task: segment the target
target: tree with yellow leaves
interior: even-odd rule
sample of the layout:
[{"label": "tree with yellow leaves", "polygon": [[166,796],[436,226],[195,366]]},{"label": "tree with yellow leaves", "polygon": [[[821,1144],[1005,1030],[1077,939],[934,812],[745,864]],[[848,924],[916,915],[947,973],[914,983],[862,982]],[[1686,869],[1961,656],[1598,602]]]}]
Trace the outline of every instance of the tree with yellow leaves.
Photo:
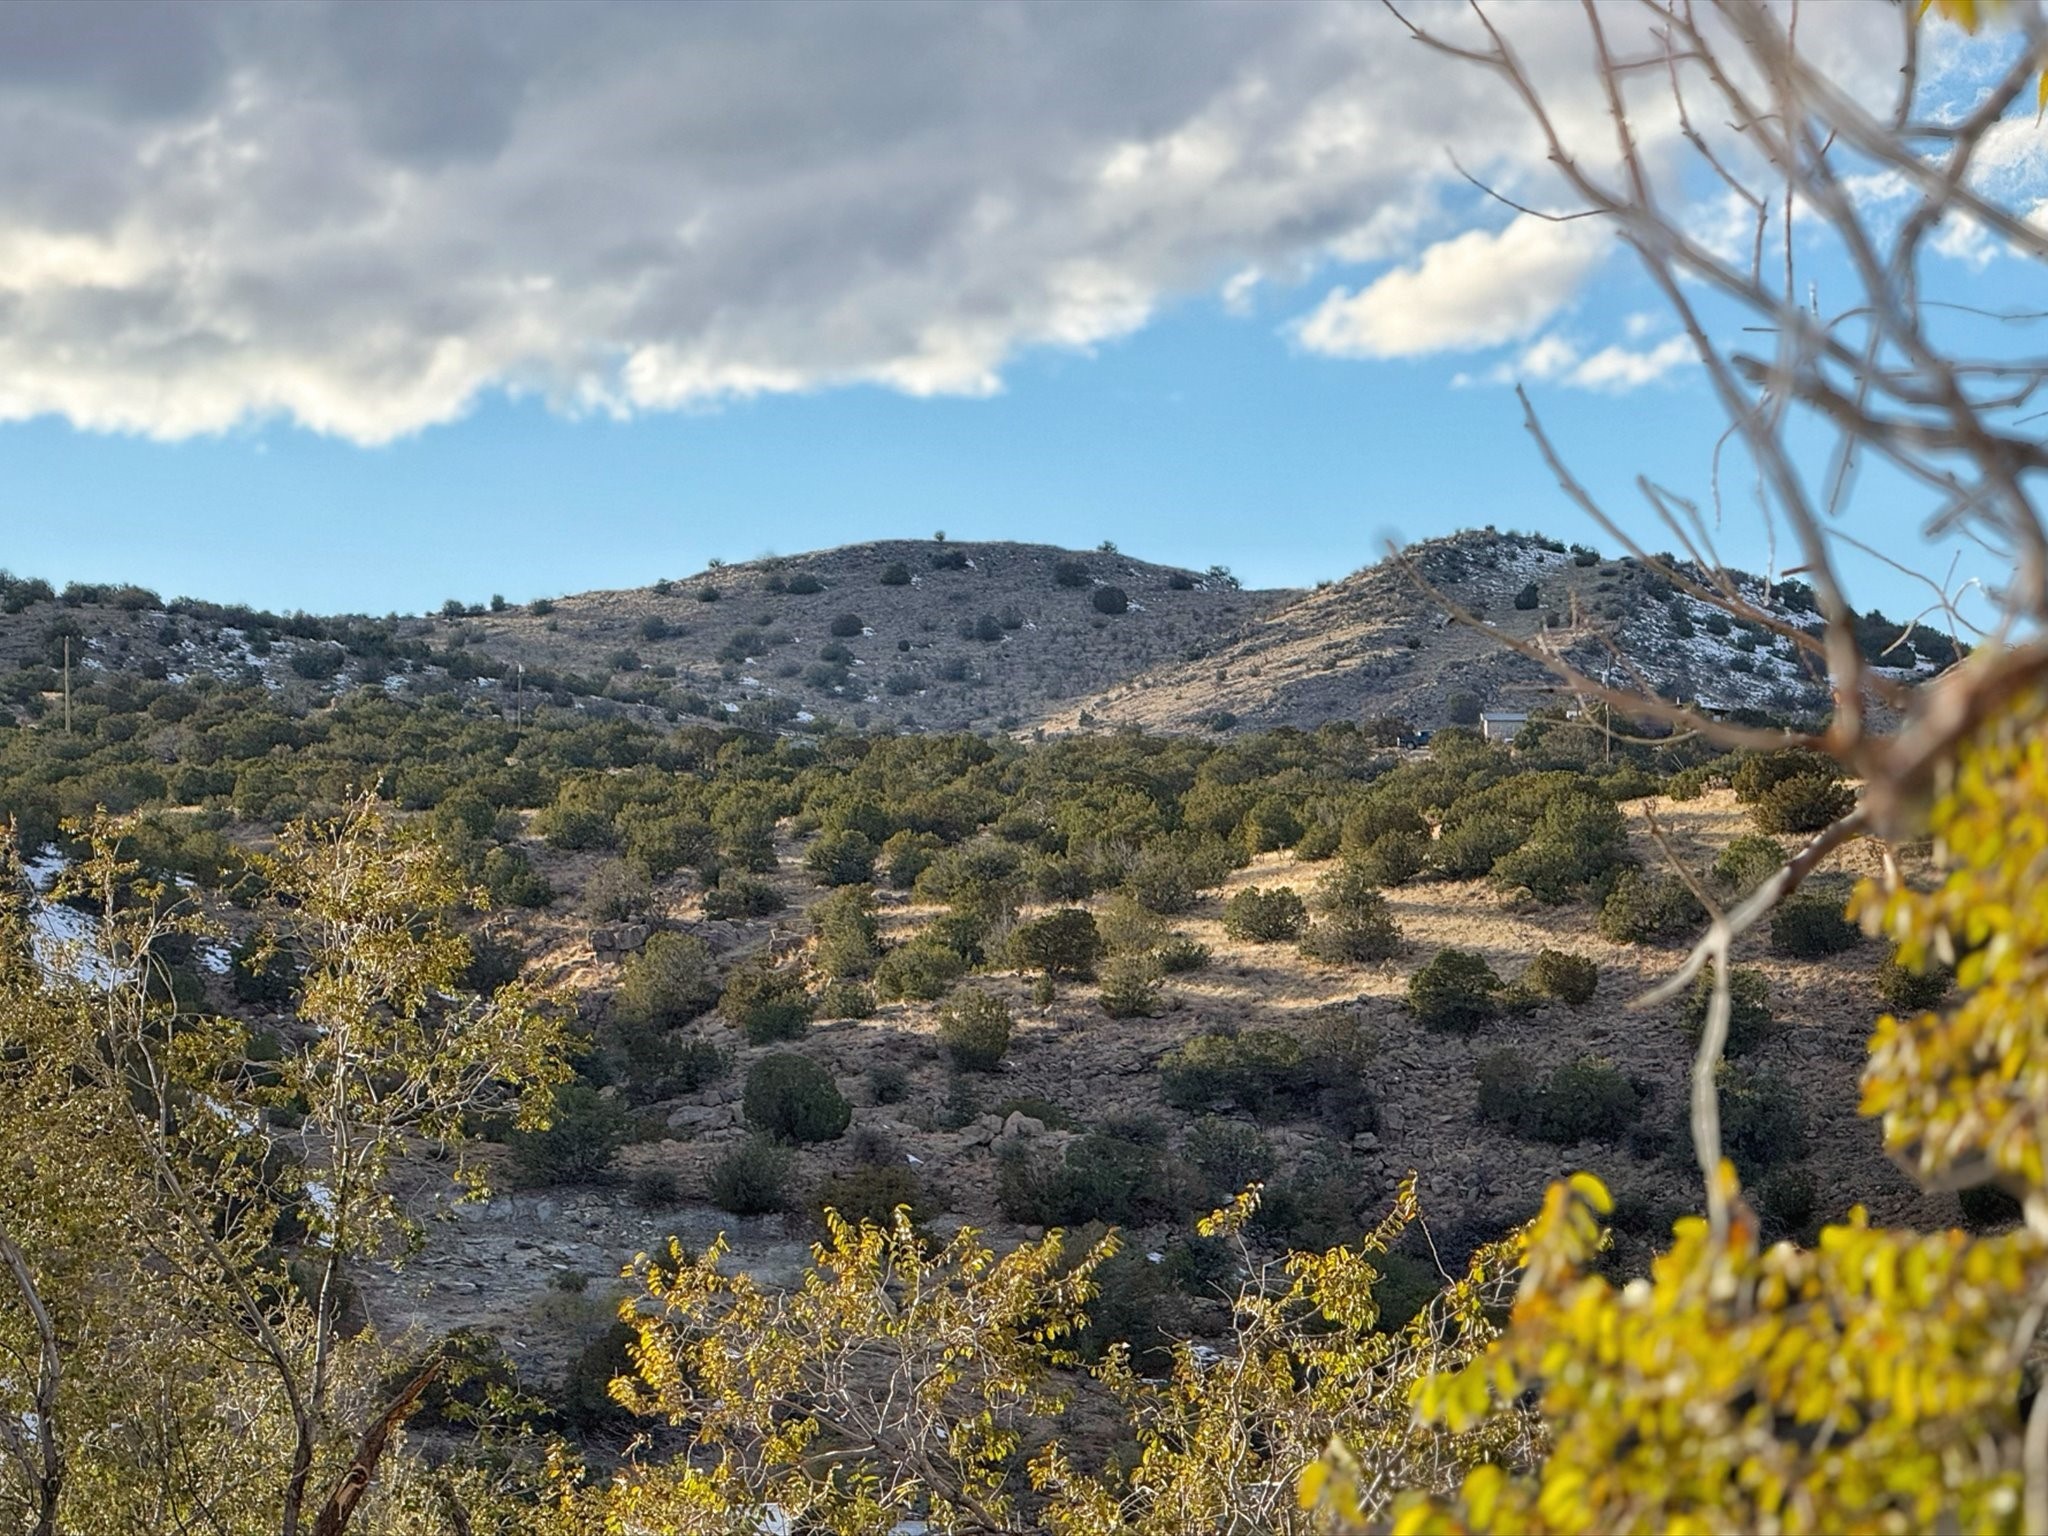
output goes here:
[{"label": "tree with yellow leaves", "polygon": [[[2042,1323],[2048,1316],[2048,1199],[2042,1138],[2048,1119],[2048,672],[2048,540],[2023,478],[2042,458],[2015,418],[2040,365],[2018,356],[1958,359],[1932,340],[1920,288],[1921,246],[1943,219],[1967,216],[2026,259],[2048,255],[2048,235],[1991,200],[1969,175],[1976,149],[2038,75],[2045,31],[2032,7],[2017,13],[2026,42],[1962,119],[1917,118],[1912,20],[1900,97],[1890,118],[1870,112],[1802,57],[1787,19],[1762,4],[1728,3],[1662,11],[1663,76],[1692,143],[1758,212],[1758,262],[1748,270],[1699,246],[1661,206],[1630,123],[1632,64],[1611,52],[1599,13],[1586,12],[1615,137],[1613,181],[1568,149],[1521,64],[1490,24],[1475,46],[1415,36],[1496,72],[1531,110],[1572,190],[1634,245],[1684,321],[1778,512],[1793,529],[1827,623],[1808,643],[1829,668],[1838,710],[1827,731],[1797,744],[1827,753],[1864,780],[1864,798],[1733,910],[1721,912],[1662,997],[1708,970],[1715,994],[1694,1071],[1692,1113],[1707,1215],[1681,1222],[1648,1276],[1618,1285],[1593,1270],[1610,1197],[1590,1175],[1560,1183],[1520,1242],[1524,1270],[1508,1326],[1482,1357],[1414,1384],[1419,1419],[1458,1434],[1536,1402],[1550,1440],[1542,1455],[1475,1466],[1451,1497],[1412,1489],[1392,1505],[1396,1531],[2048,1531],[2048,1394],[2037,1394]],[[1884,877],[1858,889],[1851,914],[1896,941],[1905,967],[1954,964],[1962,994],[1950,1007],[1877,1021],[1860,1106],[1882,1122],[1887,1150],[1929,1189],[1995,1183],[2021,1200],[2027,1225],[1998,1237],[1874,1229],[1858,1209],[1810,1248],[1765,1244],[1731,1169],[1721,1160],[1715,1073],[1727,1035],[1730,948],[1839,845],[1865,835],[1890,846],[1930,831],[1945,875],[1934,892],[1908,889],[1887,850]],[[1843,544],[1867,548],[1838,526],[1854,462],[1878,456],[1934,491],[1930,533],[1962,530],[2012,554],[2014,575],[1976,653],[1938,682],[1909,690],[1876,677],[1859,651],[1834,558]],[[1786,283],[1766,283],[1760,258],[1768,208],[1691,127],[1687,85],[1703,86],[1753,156],[1846,254],[1857,291],[1830,317],[1795,297],[1793,237],[1784,231]],[[1777,341],[1770,359],[1721,353],[1686,288],[1703,285],[1751,310]],[[1332,1457],[1303,1484],[1304,1497],[1351,1525],[1384,1517],[1388,1503]],[[1843,181],[1858,161],[1899,171],[1916,206],[1887,233],[1871,228]],[[1785,423],[1802,406],[1840,435],[1817,500]],[[1723,722],[1638,698],[1635,712],[1734,741]],[[1530,423],[1567,492],[1604,517],[1552,448]],[[1730,583],[1706,596],[1736,617],[1748,606]],[[1974,30],[1980,9],[1956,0],[1940,10]],[[1621,697],[1546,656],[1572,686]],[[1934,585],[1936,611],[1962,623],[1954,595]],[[1647,486],[1658,511],[1677,518],[1678,503]]]},{"label": "tree with yellow leaves", "polygon": [[[463,889],[433,843],[363,799],[332,823],[293,826],[264,867],[305,972],[294,1040],[265,1045],[240,1023],[189,1011],[161,977],[166,941],[202,937],[200,918],[123,854],[126,823],[103,815],[73,830],[88,851],[57,889],[91,901],[98,921],[92,937],[46,959],[32,945],[16,899],[0,905],[0,1300],[0,1359],[36,1362],[27,1374],[0,1368],[0,1514],[39,1534],[189,1529],[341,1535],[366,1497],[396,1498],[405,1459],[384,1457],[426,1378],[390,1389],[387,1342],[341,1326],[347,1266],[390,1253],[406,1232],[387,1177],[397,1156],[424,1143],[458,1152],[475,1116],[505,1110],[539,1124],[565,1071],[563,1029],[545,1000],[513,985],[481,999],[460,988],[469,948],[443,921]],[[20,871],[0,868],[0,894],[16,897]]]}]

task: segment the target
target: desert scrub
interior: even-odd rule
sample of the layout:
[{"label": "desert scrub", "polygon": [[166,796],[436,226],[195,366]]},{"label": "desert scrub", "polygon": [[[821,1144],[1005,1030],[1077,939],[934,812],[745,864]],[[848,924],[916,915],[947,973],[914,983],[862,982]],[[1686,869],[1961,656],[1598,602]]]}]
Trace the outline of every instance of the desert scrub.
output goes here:
[{"label": "desert scrub", "polygon": [[1429,841],[1423,833],[1407,830],[1384,832],[1357,855],[1355,861],[1364,878],[1379,886],[1394,887],[1404,884],[1424,868],[1430,849]]},{"label": "desert scrub", "polygon": [[1675,875],[1627,869],[1621,872],[1600,910],[1597,926],[1602,936],[1618,943],[1654,944],[1689,934],[1706,923],[1706,910],[1689,887]]},{"label": "desert scrub", "polygon": [[1010,958],[1020,969],[1037,970],[1056,978],[1086,979],[1092,977],[1104,946],[1095,917],[1082,908],[1064,908],[1020,924],[1011,934],[1009,942]]},{"label": "desert scrub", "polygon": [[1419,1022],[1434,1030],[1465,1032],[1477,1029],[1494,1018],[1503,984],[1483,956],[1471,951],[1446,947],[1412,975],[1407,988],[1407,1003]]},{"label": "desert scrub", "polygon": [[1391,914],[1382,902],[1378,910],[1369,914],[1355,914],[1319,920],[1310,926],[1299,947],[1302,956],[1320,963],[1336,965],[1376,962],[1390,958],[1401,948],[1401,933]]},{"label": "desert scrub", "polygon": [[727,871],[721,877],[717,886],[703,896],[703,915],[714,920],[731,920],[770,915],[781,910],[786,904],[785,899],[771,885],[742,873]]},{"label": "desert scrub", "polygon": [[1753,833],[1734,838],[1724,849],[1714,865],[1713,872],[1716,883],[1732,896],[1739,898],[1748,895],[1782,868],[1785,861],[1782,847],[1776,839]]},{"label": "desert scrub", "polygon": [[587,1082],[578,1081],[560,1085],[555,1091],[553,1114],[545,1130],[515,1131],[510,1138],[515,1181],[530,1188],[593,1181],[607,1174],[629,1131],[627,1114]]},{"label": "desert scrub", "polygon": [[756,960],[733,973],[719,1000],[719,1012],[742,1030],[750,1044],[761,1045],[800,1038],[811,1020],[811,1004],[800,972],[794,967],[778,968]]},{"label": "desert scrub", "polygon": [[711,1166],[708,1182],[708,1195],[713,1206],[740,1216],[767,1214],[787,1208],[793,1157],[788,1149],[766,1134],[756,1134],[730,1148]]},{"label": "desert scrub", "polygon": [[866,1165],[830,1175],[819,1184],[810,1205],[819,1215],[832,1210],[849,1223],[888,1227],[897,1209],[906,1208],[912,1223],[922,1223],[937,1213],[920,1179],[909,1167],[900,1164]]},{"label": "desert scrub", "polygon": [[650,935],[642,949],[626,961],[613,1005],[622,1022],[668,1029],[700,1016],[720,997],[711,955],[702,941],[693,935],[663,932]]},{"label": "desert scrub", "polygon": [[819,990],[814,1003],[813,1017],[824,1020],[859,1020],[871,1017],[875,1011],[876,1001],[872,988],[856,981],[836,981]]},{"label": "desert scrub", "polygon": [[878,852],[875,844],[866,834],[856,829],[842,829],[823,833],[805,853],[805,868],[826,886],[840,887],[864,884],[873,878]]},{"label": "desert scrub", "polygon": [[1097,999],[1105,1014],[1116,1019],[1155,1016],[1163,1005],[1160,965],[1152,956],[1130,955],[1117,958],[1104,967]]},{"label": "desert scrub", "polygon": [[[1762,972],[1752,968],[1734,966],[1729,973],[1730,1017],[1725,1052],[1730,1055],[1744,1054],[1763,1042],[1775,1023],[1770,1010],[1768,981]],[[1714,988],[1711,964],[1696,980],[1686,1000],[1682,1016],[1689,1038],[1696,1044],[1703,1033]]]},{"label": "desert scrub", "polygon": [[1822,830],[1853,809],[1857,800],[1852,789],[1837,778],[1815,775],[1801,775],[1778,782],[1763,793],[1751,810],[1757,829],[1765,833],[1813,833]]},{"label": "desert scrub", "polygon": [[1856,946],[1863,939],[1860,929],[1846,918],[1842,900],[1819,893],[1800,892],[1784,899],[1772,914],[1769,942],[1774,953],[1797,958],[1817,958],[1840,953]]},{"label": "desert scrub", "polygon": [[992,1072],[998,1069],[1009,1047],[1013,1024],[1010,1008],[999,999],[983,991],[965,989],[955,992],[940,1009],[939,1038],[955,1066],[963,1071]]},{"label": "desert scrub", "polygon": [[843,1134],[851,1118],[851,1109],[824,1066],[798,1053],[781,1053],[763,1057],[749,1070],[741,1103],[746,1120],[761,1131],[780,1140],[803,1143],[829,1141]]},{"label": "desert scrub", "polygon": [[1547,947],[1539,950],[1522,978],[1525,985],[1533,991],[1576,1006],[1582,1006],[1593,998],[1598,984],[1598,965],[1591,958]]},{"label": "desert scrub", "polygon": [[968,969],[968,962],[955,950],[930,939],[920,938],[887,953],[875,967],[874,988],[877,996],[886,999],[935,1000],[945,994]]},{"label": "desert scrub", "polygon": [[1902,962],[1898,947],[1893,945],[1878,968],[1876,982],[1878,993],[1889,1008],[1900,1013],[1915,1013],[1934,1008],[1946,995],[1953,980],[1953,974],[1931,955],[1926,957],[1921,968],[1910,967]]},{"label": "desert scrub", "polygon": [[1213,1105],[1234,1106],[1259,1117],[1301,1108],[1317,1089],[1315,1069],[1297,1036],[1276,1029],[1253,1029],[1235,1033],[1213,1031],[1198,1035],[1167,1052],[1160,1063],[1162,1093],[1169,1103],[1184,1110],[1203,1110]]},{"label": "desert scrub", "polygon": [[1225,905],[1222,921],[1225,933],[1234,940],[1257,943],[1273,943],[1299,938],[1307,924],[1307,910],[1299,894],[1288,886],[1269,888],[1251,887],[1234,894]]}]

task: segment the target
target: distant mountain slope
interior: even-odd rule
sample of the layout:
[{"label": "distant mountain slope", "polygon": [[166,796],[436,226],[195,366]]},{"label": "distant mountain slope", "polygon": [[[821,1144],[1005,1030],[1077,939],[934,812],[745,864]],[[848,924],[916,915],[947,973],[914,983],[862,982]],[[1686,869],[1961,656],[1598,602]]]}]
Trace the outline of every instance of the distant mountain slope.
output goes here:
[{"label": "distant mountain slope", "polygon": [[[1553,673],[1450,616],[1405,567],[1391,559],[1267,609],[1224,644],[1079,699],[1048,717],[1049,729],[1129,724],[1162,731],[1287,725],[1308,728],[1334,718],[1398,717],[1426,729],[1450,723],[1458,695],[1470,695],[1483,709],[1528,709],[1562,704]],[[1826,708],[1827,692],[1784,637],[1732,625],[1634,559],[1610,560],[1551,541],[1488,530],[1428,541],[1405,552],[1430,587],[1514,636],[1557,652],[1591,675],[1625,683],[1639,677],[1667,695],[1726,709],[1754,707],[1792,715]],[[1796,605],[1797,585],[1783,601],[1756,581],[1744,593],[1761,611],[1804,628],[1818,622]]]},{"label": "distant mountain slope", "polygon": [[[420,616],[313,618],[162,599],[139,588],[72,588],[59,598],[37,583],[0,577],[0,709],[54,709],[64,639],[70,637],[76,685],[112,674],[257,683],[311,705],[356,686],[412,695],[454,694],[482,705],[803,727],[1065,731],[1130,726],[1166,731],[1299,726],[1388,715],[1431,729],[1471,710],[1533,708],[1561,702],[1548,671],[1450,618],[1399,562],[1386,561],[1310,591],[1239,589],[1220,571],[1205,575],[1105,551],[1081,553],[1033,543],[883,541],[717,568],[640,588]],[[1568,656],[1581,668],[1713,706],[1801,714],[1826,709],[1827,692],[1784,637],[1730,623],[1641,564],[1531,536],[1480,530],[1415,545],[1406,554],[1432,587],[1519,637]],[[1773,591],[1754,581],[1745,597],[1786,623],[1814,625],[1796,583]],[[1938,637],[1916,638],[1884,658],[1923,675],[1947,660]],[[1866,641],[1875,655],[1899,632],[1877,620]]]},{"label": "distant mountain slope", "polygon": [[736,718],[764,725],[1013,729],[1031,727],[1067,700],[1227,642],[1244,626],[1297,593],[1240,591],[1225,572],[1197,573],[1104,551],[1076,552],[1033,543],[883,541],[725,566],[641,588],[421,616],[314,618],[159,597],[139,587],[76,587],[57,597],[40,583],[0,578],[0,681],[15,697],[56,691],[65,637],[70,637],[74,685],[121,673],[159,679],[209,675],[313,702],[353,687],[498,699],[514,693],[521,709],[560,707],[659,718]]}]

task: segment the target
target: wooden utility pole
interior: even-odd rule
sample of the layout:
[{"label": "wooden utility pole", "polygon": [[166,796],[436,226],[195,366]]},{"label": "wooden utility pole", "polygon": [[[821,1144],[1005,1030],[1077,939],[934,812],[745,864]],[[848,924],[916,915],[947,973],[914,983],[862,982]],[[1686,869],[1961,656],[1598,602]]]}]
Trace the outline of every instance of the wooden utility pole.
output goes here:
[{"label": "wooden utility pole", "polygon": [[523,724],[523,684],[524,668],[523,663],[516,663],[515,706],[515,731]]},{"label": "wooden utility pole", "polygon": [[71,670],[71,647],[70,638],[67,634],[63,639],[63,694],[65,725],[66,736],[72,735]]}]

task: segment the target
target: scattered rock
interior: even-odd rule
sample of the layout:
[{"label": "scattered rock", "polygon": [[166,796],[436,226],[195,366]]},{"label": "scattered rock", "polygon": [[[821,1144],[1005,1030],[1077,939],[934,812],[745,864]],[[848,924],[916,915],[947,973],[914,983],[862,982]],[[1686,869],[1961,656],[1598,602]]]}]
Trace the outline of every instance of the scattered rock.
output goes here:
[{"label": "scattered rock", "polygon": [[590,935],[592,952],[600,959],[638,952],[645,946],[651,931],[647,923],[615,923],[592,928]]}]

